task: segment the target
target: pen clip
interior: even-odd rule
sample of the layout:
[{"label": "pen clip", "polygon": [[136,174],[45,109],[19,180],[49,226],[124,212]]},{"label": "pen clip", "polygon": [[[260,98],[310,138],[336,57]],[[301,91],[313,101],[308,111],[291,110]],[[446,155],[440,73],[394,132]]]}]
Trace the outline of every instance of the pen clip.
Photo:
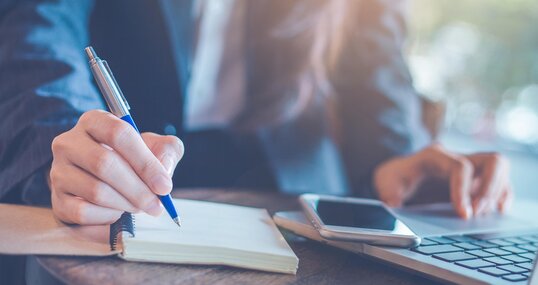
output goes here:
[{"label": "pen clip", "polygon": [[129,110],[131,109],[130,106],[127,101],[123,94],[123,93],[118,84],[110,68],[105,60],[100,61],[102,62],[108,73],[113,82],[121,97],[121,99],[125,105],[128,111]]}]

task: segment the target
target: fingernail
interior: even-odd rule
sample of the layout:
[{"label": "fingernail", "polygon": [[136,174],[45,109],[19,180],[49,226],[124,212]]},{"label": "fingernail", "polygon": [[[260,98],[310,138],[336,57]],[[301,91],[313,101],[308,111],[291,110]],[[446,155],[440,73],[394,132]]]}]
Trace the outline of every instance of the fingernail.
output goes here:
[{"label": "fingernail", "polygon": [[482,214],[484,211],[487,205],[487,201],[485,200],[480,200],[476,208],[476,213],[478,214]]},{"label": "fingernail", "polygon": [[470,205],[466,205],[465,208],[465,215],[467,219],[472,217],[473,215],[473,210],[471,206]]},{"label": "fingernail", "polygon": [[170,155],[165,155],[167,156],[164,156],[161,163],[162,163],[165,169],[170,176],[172,176],[174,168],[174,161],[171,157]]},{"label": "fingernail", "polygon": [[150,205],[145,211],[147,213],[153,216],[159,216],[162,212],[163,207],[158,199],[153,199],[152,203]]},{"label": "fingernail", "polygon": [[506,201],[502,203],[501,208],[501,213],[503,213],[503,214],[507,212],[510,209],[511,203],[510,203],[507,201]]},{"label": "fingernail", "polygon": [[160,174],[153,177],[152,176],[151,183],[151,187],[154,192],[154,193],[163,195],[171,191],[173,186],[170,177],[165,176],[165,175]]}]

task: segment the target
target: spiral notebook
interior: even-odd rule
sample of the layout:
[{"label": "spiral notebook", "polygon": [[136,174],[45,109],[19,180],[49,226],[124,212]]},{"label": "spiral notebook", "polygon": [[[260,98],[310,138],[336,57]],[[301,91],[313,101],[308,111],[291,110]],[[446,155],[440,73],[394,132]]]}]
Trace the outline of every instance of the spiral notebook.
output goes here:
[{"label": "spiral notebook", "polygon": [[54,218],[51,209],[4,204],[0,204],[0,254],[37,254],[60,255],[100,256],[117,255],[124,260],[135,261],[188,264],[225,265],[272,272],[295,274],[298,266],[298,259],[276,227],[266,210],[262,209],[199,201],[174,199],[175,206],[182,213],[182,227],[178,228],[165,213],[159,217],[154,217],[144,214],[125,214],[112,226],[67,226]]}]

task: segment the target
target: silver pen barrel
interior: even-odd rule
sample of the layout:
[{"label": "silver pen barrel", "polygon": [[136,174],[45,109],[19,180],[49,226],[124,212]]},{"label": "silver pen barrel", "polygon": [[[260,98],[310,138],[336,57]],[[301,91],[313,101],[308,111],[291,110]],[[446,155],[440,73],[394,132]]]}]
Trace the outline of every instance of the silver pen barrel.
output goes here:
[{"label": "silver pen barrel", "polygon": [[105,61],[100,59],[92,47],[88,46],[85,51],[89,60],[90,69],[101,92],[106,102],[111,113],[121,118],[122,117],[129,114],[129,106],[126,102],[119,86],[114,78],[110,69]]}]

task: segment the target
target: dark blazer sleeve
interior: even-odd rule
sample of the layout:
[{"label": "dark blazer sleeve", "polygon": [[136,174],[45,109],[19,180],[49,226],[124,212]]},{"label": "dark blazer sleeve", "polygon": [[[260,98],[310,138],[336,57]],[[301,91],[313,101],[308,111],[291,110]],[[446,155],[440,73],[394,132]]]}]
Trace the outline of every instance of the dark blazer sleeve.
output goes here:
[{"label": "dark blazer sleeve", "polygon": [[35,187],[36,173],[47,169],[52,159],[51,144],[54,137],[72,127],[81,113],[89,109],[102,108],[102,103],[92,82],[83,51],[88,42],[88,21],[93,2],[83,0],[72,1],[66,0],[20,1],[0,1],[0,169],[0,199],[8,196],[21,195],[23,191],[32,190],[22,188]]},{"label": "dark blazer sleeve", "polygon": [[406,36],[404,13],[404,1],[384,0],[372,0],[370,1],[361,1],[356,10],[353,25],[346,36],[347,40],[333,80],[337,94],[342,126],[341,138],[343,157],[348,179],[356,195],[367,196],[374,194],[371,181],[373,171],[380,163],[392,157],[410,153],[423,147],[429,143],[430,139],[422,121],[420,100],[413,86],[411,77],[402,53],[402,49]]}]

